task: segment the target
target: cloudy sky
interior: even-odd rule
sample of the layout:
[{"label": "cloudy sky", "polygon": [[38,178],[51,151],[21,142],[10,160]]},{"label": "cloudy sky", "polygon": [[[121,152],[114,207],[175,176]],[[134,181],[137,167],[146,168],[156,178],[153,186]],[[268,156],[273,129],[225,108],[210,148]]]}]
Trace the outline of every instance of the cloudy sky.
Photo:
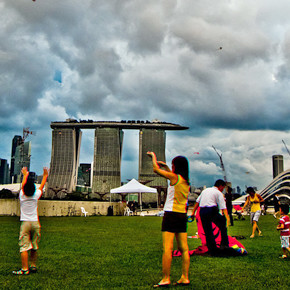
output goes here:
[{"label": "cloudy sky", "polygon": [[[186,155],[190,162],[191,180],[194,186],[212,185],[216,178],[223,177],[218,156],[212,148],[213,144],[222,155],[228,180],[232,181],[234,187],[256,186],[262,190],[272,179],[272,154],[284,154],[284,169],[289,168],[290,158],[281,140],[290,146],[290,90],[290,0],[271,1],[267,0],[198,0],[194,1],[184,0],[121,0],[48,0],[0,0],[0,123],[1,145],[0,157],[10,161],[11,141],[14,135],[22,135],[23,126],[37,132],[35,136],[28,137],[32,144],[31,170],[41,175],[42,166],[49,166],[51,147],[51,121],[62,121],[68,118],[102,120],[150,120],[157,119],[190,127],[187,131],[167,132],[167,161],[180,154]],[[138,131],[125,130],[122,166],[122,181],[138,176]],[[82,143],[81,162],[91,162],[93,158],[93,131],[84,131]]]}]

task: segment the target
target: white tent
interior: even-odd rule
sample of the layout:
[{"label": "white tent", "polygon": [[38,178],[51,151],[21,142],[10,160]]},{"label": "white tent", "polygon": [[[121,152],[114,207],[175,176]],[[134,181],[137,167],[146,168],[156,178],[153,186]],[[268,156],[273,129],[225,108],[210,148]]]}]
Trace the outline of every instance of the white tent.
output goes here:
[{"label": "white tent", "polygon": [[140,194],[140,205],[142,211],[142,200],[141,193],[157,193],[157,189],[146,186],[140,183],[135,179],[133,178],[131,181],[124,185],[120,187],[112,189],[110,191],[111,195],[113,193],[136,193]]},{"label": "white tent", "polygon": [[247,199],[248,194],[244,195],[242,195],[242,196],[232,201],[232,204],[235,205],[240,205],[244,203],[245,203],[246,197]]}]

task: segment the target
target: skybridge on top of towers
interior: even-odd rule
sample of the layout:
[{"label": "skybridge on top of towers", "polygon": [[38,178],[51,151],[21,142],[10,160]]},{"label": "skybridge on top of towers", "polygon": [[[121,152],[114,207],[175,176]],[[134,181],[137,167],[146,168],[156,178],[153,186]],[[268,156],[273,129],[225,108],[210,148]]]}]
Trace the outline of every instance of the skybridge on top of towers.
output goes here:
[{"label": "skybridge on top of towers", "polygon": [[174,130],[185,130],[190,128],[176,124],[164,122],[157,120],[150,121],[146,120],[147,121],[137,120],[131,120],[125,121],[127,120],[115,121],[102,121],[84,120],[68,119],[65,121],[58,122],[56,121],[51,123],[51,129],[64,128],[90,129],[101,128],[110,128],[129,129],[133,129],[138,130],[143,129],[151,129]]}]

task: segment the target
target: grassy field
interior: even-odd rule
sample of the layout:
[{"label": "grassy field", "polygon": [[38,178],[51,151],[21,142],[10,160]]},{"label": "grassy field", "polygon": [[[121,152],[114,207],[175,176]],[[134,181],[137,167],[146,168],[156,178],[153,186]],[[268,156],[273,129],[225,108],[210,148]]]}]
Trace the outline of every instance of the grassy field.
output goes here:
[{"label": "grassy field", "polygon": [[[40,272],[26,276],[13,276],[11,271],[20,268],[20,260],[18,244],[19,217],[0,217],[0,289],[147,289],[152,289],[153,284],[158,282],[161,278],[162,239],[160,230],[161,218],[157,217],[97,217],[86,217],[41,218],[42,230],[42,239],[40,243],[38,267]],[[230,257],[226,258],[198,256],[191,257],[190,274],[191,286],[186,289],[289,289],[289,260],[278,259],[281,253],[279,235],[275,229],[277,221],[270,215],[261,217],[260,226],[264,236],[250,239],[251,229],[248,216],[245,221],[235,221],[234,227],[229,227],[229,235],[242,235],[247,238],[241,241],[245,246],[249,254],[243,257]],[[181,259],[174,256],[172,266],[172,283],[180,277]],[[188,239],[190,250],[200,245],[200,241],[196,239]],[[188,235],[194,235],[197,230],[195,222],[189,224]]]}]

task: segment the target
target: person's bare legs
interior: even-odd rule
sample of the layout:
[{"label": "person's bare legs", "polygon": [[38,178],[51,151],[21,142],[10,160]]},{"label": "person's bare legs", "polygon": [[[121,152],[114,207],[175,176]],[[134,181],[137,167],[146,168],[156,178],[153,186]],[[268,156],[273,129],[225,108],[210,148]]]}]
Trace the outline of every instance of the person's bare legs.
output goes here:
[{"label": "person's bare legs", "polygon": [[250,237],[250,238],[254,238],[255,234],[256,229],[259,233],[260,235],[260,232],[256,221],[253,221],[252,233]]},{"label": "person's bare legs", "polygon": [[183,283],[187,284],[190,283],[188,276],[190,261],[189,251],[188,246],[187,237],[187,233],[177,233],[176,236],[177,243],[178,247],[182,254],[182,273],[181,278],[176,282],[179,283]]},{"label": "person's bare legs", "polygon": [[262,233],[258,226],[258,224],[256,221],[256,231],[257,231],[259,236],[262,236]]},{"label": "person's bare legs", "polygon": [[162,232],[163,244],[163,248],[162,265],[162,269],[163,277],[161,281],[157,284],[163,285],[164,284],[170,284],[170,272],[172,259],[173,243],[174,237],[174,233],[168,232]]},{"label": "person's bare legs", "polygon": [[30,252],[30,264],[32,267],[36,267],[37,257],[37,251],[32,249]]},{"label": "person's bare legs", "polygon": [[282,250],[283,254],[281,258],[287,258],[289,256],[290,252],[290,247],[287,248],[283,247]]},{"label": "person's bare legs", "polygon": [[21,251],[21,256],[22,270],[25,271],[29,269],[28,263],[28,259],[29,255],[28,256],[28,251],[23,251],[22,253]]}]

